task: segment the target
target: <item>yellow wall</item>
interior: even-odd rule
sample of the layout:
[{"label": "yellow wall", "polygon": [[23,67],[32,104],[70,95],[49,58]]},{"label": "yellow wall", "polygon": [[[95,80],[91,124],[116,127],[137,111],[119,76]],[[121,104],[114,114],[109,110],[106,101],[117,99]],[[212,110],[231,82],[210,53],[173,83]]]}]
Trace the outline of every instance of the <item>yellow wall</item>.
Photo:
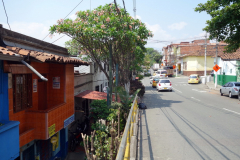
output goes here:
[{"label": "yellow wall", "polygon": [[[187,70],[184,71],[202,71],[206,68],[204,68],[205,60],[204,56],[199,57],[201,56],[196,57],[198,56],[195,57],[191,56],[192,57],[188,56],[190,57],[185,57],[183,58],[183,62],[187,62]],[[207,70],[212,70],[212,69],[214,65],[214,58],[211,58],[211,56],[207,56]]]}]

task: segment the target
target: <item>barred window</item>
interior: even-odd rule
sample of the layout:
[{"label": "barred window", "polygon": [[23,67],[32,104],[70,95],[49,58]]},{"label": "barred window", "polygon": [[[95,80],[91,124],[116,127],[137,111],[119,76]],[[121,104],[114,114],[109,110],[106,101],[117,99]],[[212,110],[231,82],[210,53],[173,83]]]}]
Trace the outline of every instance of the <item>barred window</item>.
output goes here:
[{"label": "barred window", "polygon": [[13,104],[14,112],[18,112],[25,109],[32,107],[32,75],[30,74],[16,74],[14,75],[13,76]]}]

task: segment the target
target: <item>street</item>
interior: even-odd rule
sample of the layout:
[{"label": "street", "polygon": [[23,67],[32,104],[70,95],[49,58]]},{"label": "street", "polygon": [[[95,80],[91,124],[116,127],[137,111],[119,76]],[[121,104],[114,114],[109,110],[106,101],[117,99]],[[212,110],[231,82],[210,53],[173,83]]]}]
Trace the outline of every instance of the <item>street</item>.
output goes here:
[{"label": "street", "polygon": [[138,160],[145,160],[159,159],[164,160],[190,160],[211,159],[216,160],[227,159],[231,160],[240,159],[240,127],[239,123],[240,117],[240,101],[236,98],[230,98],[226,95],[221,97],[218,91],[208,89],[202,84],[187,84],[188,77],[183,77],[169,78],[172,83],[173,88],[173,92],[157,92],[156,88],[152,88],[149,78],[145,77],[142,81],[145,86],[145,94],[143,100],[143,102],[147,105],[148,109],[140,111],[139,139]]}]

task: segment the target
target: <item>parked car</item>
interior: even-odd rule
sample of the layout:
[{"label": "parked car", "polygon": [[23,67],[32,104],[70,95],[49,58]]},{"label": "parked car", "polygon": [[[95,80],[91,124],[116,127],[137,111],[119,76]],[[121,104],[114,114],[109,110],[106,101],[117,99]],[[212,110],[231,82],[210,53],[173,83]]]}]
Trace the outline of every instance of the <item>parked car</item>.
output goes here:
[{"label": "parked car", "polygon": [[157,71],[154,71],[152,76],[155,76]]},{"label": "parked car", "polygon": [[162,90],[172,91],[172,85],[170,80],[168,79],[160,79],[156,87],[157,91],[164,91]]},{"label": "parked car", "polygon": [[198,74],[192,74],[189,76],[188,83],[200,83],[200,78]]},{"label": "parked car", "polygon": [[212,70],[210,74],[213,78],[214,75],[214,70]]},{"label": "parked car", "polygon": [[227,94],[231,99],[233,96],[237,96],[239,95],[240,83],[240,82],[229,82],[227,83],[220,88],[220,92],[221,96],[225,94]]},{"label": "parked car", "polygon": [[156,72],[156,76],[160,76],[158,77],[163,78],[167,77],[167,71],[165,70],[159,70]]},{"label": "parked car", "polygon": [[161,78],[158,76],[150,76],[150,84],[152,84],[154,78]]},{"label": "parked car", "polygon": [[161,78],[153,78],[152,85],[153,89],[154,87],[155,89],[158,82],[160,79]]}]

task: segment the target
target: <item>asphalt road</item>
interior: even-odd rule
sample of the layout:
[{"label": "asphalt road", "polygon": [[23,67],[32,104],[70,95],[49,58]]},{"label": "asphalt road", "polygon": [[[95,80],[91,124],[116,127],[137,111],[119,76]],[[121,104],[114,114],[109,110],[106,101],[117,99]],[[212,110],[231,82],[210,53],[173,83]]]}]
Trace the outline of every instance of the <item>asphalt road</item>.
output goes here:
[{"label": "asphalt road", "polygon": [[143,102],[147,105],[148,109],[140,111],[141,117],[139,130],[138,159],[143,160],[151,160],[155,159],[168,160],[199,160],[203,159],[212,160],[220,160],[224,159],[235,160],[240,159],[240,101],[236,98],[230,98],[226,96],[220,96],[219,92],[212,90],[206,89],[205,85],[201,84],[187,84],[188,77],[170,78],[173,86],[173,92],[157,92],[155,88],[152,88],[148,76],[142,80],[146,91],[143,100]]}]

